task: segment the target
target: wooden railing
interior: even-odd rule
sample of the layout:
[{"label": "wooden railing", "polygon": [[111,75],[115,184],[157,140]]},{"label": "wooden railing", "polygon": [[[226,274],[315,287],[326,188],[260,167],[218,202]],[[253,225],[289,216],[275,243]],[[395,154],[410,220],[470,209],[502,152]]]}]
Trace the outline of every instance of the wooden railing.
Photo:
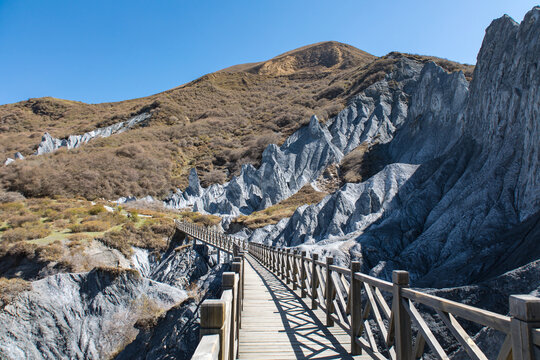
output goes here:
[{"label": "wooden railing", "polygon": [[231,265],[232,271],[223,273],[222,282],[222,294],[220,299],[214,300],[208,299],[203,301],[200,308],[200,341],[192,358],[196,360],[229,360],[236,359],[238,354],[238,343],[239,329],[241,326],[241,312],[243,307],[244,261],[244,253],[240,252]]},{"label": "wooden railing", "polygon": [[175,220],[175,225],[178,230],[187,234],[220,250],[231,254],[235,254],[238,252],[247,250],[247,241],[230,236],[192,223]]},{"label": "wooden railing", "polygon": [[302,298],[310,297],[312,309],[320,308],[326,312],[326,326],[338,325],[351,336],[351,354],[358,355],[364,351],[375,359],[396,359],[401,360],[420,359],[429,346],[433,355],[440,359],[450,359],[441,344],[439,335],[435,335],[424,317],[429,313],[436,319],[438,327],[445,327],[455,340],[454,342],[472,359],[481,360],[489,359],[459,322],[458,318],[502,332],[506,338],[497,350],[498,359],[532,360],[539,360],[540,340],[540,299],[529,295],[511,295],[510,300],[510,317],[434,296],[409,288],[409,274],[405,271],[394,271],[392,283],[361,273],[359,262],[351,262],[350,269],[334,265],[332,257],[327,257],[324,262],[319,260],[317,253],[308,258],[305,251],[299,253],[290,249],[272,247],[253,243],[249,243],[249,253],[298,292]]}]

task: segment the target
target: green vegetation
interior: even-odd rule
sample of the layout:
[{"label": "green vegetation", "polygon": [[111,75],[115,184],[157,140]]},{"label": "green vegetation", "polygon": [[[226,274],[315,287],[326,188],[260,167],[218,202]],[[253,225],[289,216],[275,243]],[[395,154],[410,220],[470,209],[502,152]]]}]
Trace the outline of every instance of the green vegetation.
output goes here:
[{"label": "green vegetation", "polygon": [[174,219],[179,213],[153,210],[125,210],[118,206],[112,213],[106,210],[103,203],[95,203],[82,199],[71,199],[59,198],[55,199],[41,198],[0,203],[0,258],[7,256],[13,258],[24,257],[40,263],[56,262],[68,271],[88,271],[98,262],[88,258],[85,252],[96,244],[93,240],[98,240],[107,246],[117,249],[127,256],[131,255],[131,247],[136,246],[157,251],[165,250],[168,239],[174,232]]}]

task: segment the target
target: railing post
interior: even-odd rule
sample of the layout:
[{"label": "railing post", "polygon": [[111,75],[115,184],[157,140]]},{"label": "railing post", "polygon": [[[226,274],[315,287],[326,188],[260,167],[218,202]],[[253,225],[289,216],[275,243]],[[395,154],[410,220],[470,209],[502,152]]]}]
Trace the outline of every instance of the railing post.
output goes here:
[{"label": "railing post", "polygon": [[278,276],[280,275],[281,271],[280,254],[280,249],[278,248],[275,249],[276,263],[276,267],[275,271]]},{"label": "railing post", "polygon": [[245,296],[245,254],[242,250],[240,254],[242,266],[241,279],[240,277],[241,286],[242,294],[241,292],[242,304],[242,311],[243,309],[243,300]]},{"label": "railing post", "polygon": [[[511,295],[509,299],[510,304],[511,326],[512,350],[512,354],[513,360],[535,360],[535,354],[540,354],[539,348],[534,345],[531,329],[540,327],[540,298],[529,295]],[[536,360],[539,360],[537,355]],[[537,350],[535,352],[535,346]]]},{"label": "railing post", "polygon": [[281,279],[284,280],[285,278],[285,249],[280,249],[280,262],[281,260],[280,267],[281,267],[280,271]]},{"label": "railing post", "polygon": [[362,283],[358,280],[354,278],[354,273],[360,272],[360,262],[352,261],[350,268],[351,272],[350,289],[350,299],[349,299],[351,319],[350,323],[351,325],[351,351],[352,355],[362,355],[362,349],[357,343],[356,339],[361,335],[360,330],[362,322],[362,308],[361,295]]},{"label": "railing post", "polygon": [[404,298],[402,297],[401,290],[409,286],[409,273],[406,271],[395,270],[392,274],[393,286],[393,300],[392,304],[394,315],[396,356],[398,360],[410,360],[412,353],[412,336],[411,319],[403,304]]},{"label": "railing post", "polygon": [[301,298],[306,298],[306,268],[305,263],[306,251],[302,251],[301,254],[301,263],[300,261],[301,267],[300,275],[301,293]]},{"label": "railing post", "polygon": [[290,270],[291,272],[290,263],[290,255],[291,249],[286,249],[285,259],[286,265],[286,284],[290,284]]},{"label": "railing post", "polygon": [[329,327],[334,326],[334,321],[331,315],[334,311],[334,305],[333,301],[334,297],[334,290],[330,267],[333,263],[333,257],[326,257],[326,289],[325,293],[326,297],[326,326]]},{"label": "railing post", "polygon": [[220,338],[220,346],[219,359],[223,360],[227,359],[227,353],[223,350],[227,349],[225,327],[226,305],[223,300],[210,300],[206,299],[201,305],[200,312],[200,336],[218,334]]},{"label": "railing post", "polygon": [[292,276],[291,274],[293,286],[293,290],[297,290],[298,286],[298,273],[297,261],[296,257],[298,253],[299,252],[295,249],[293,250],[292,251],[291,257],[292,263]]},{"label": "railing post", "polygon": [[237,280],[238,276],[235,272],[224,272],[222,278],[222,290],[232,290],[233,297],[231,307],[231,323],[230,332],[229,355],[229,359],[236,359],[235,347],[239,332],[238,329],[240,325],[240,315],[238,303],[240,301],[239,296],[239,288]]},{"label": "railing post", "polygon": [[312,254],[312,284],[311,290],[312,300],[311,309],[316,310],[318,307],[317,302],[318,296],[317,289],[319,285],[319,281],[318,276],[316,269],[317,263],[316,265],[316,261],[318,261],[318,254]]},{"label": "railing post", "polygon": [[[242,308],[243,310],[243,290],[241,285],[242,277],[242,272],[243,268],[242,265],[241,260],[237,260],[239,261],[234,261],[231,266],[231,270],[239,276],[238,296],[238,300],[237,305],[238,312],[240,315]],[[238,328],[241,328],[241,316],[238,320]]]}]

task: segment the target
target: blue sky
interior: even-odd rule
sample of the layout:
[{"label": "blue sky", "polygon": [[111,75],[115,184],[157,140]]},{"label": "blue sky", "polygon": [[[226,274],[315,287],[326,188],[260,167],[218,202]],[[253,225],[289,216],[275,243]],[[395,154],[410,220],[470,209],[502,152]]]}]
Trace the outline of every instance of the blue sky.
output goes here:
[{"label": "blue sky", "polygon": [[474,63],[486,28],[492,20],[506,13],[519,22],[535,2],[522,0],[389,1],[379,0],[313,1],[249,0],[244,1],[118,0],[0,0],[0,104],[25,100],[32,97],[50,96],[93,103],[123,100],[150,95],[183,84],[200,76],[235,64],[265,60],[286,51],[315,42],[333,40],[347,43],[378,56],[394,51],[438,56],[461,62]]}]

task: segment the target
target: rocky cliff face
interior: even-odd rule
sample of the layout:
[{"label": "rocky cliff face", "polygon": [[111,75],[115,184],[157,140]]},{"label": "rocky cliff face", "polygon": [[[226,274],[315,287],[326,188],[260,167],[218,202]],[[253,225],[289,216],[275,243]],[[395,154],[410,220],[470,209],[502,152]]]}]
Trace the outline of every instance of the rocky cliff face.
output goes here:
[{"label": "rocky cliff face", "polygon": [[[110,358],[119,354],[120,358],[159,358],[164,354],[168,356],[174,353],[181,358],[187,358],[192,354],[198,343],[198,325],[197,309],[199,301],[198,297],[216,296],[220,288],[221,274],[229,268],[224,264],[216,264],[203,245],[181,247],[183,241],[173,241],[169,249],[161,254],[150,253],[143,249],[135,249],[131,259],[124,259],[123,263],[131,268],[98,268],[86,273],[60,273],[31,282],[31,289],[21,293],[10,303],[0,309],[0,358],[4,359],[97,359]],[[166,328],[169,336],[162,336]]]},{"label": "rocky cliff face", "polygon": [[25,358],[39,359],[52,358],[66,359],[73,358],[100,358],[107,357],[132,336],[132,327],[139,317],[152,316],[151,312],[160,312],[185,299],[188,295],[184,291],[140,277],[136,272],[112,273],[97,270],[82,274],[58,274],[32,283],[32,290],[19,296],[15,303],[7,305],[0,313],[0,322],[2,326],[0,333],[0,354],[2,358],[10,359]]},{"label": "rocky cliff face", "polygon": [[[403,89],[409,101],[402,102],[384,92],[392,105],[385,114],[394,114],[396,109],[402,112],[391,125],[396,125],[390,136],[379,130],[391,163],[381,172],[363,184],[348,184],[318,205],[300,208],[289,220],[255,232],[250,238],[255,241],[294,246],[306,241],[319,244],[318,248],[338,250],[364,262],[364,270],[386,278],[395,269],[410,270],[413,283],[420,286],[454,286],[481,280],[523,265],[540,257],[538,238],[531,238],[531,234],[538,233],[540,190],[538,179],[539,145],[540,71],[538,64],[540,49],[540,8],[535,7],[519,25],[506,16],[493,22],[487,30],[471,85],[460,73],[449,74],[431,62],[426,64]],[[354,102],[329,125],[330,129],[343,118],[365,111],[365,105]],[[363,128],[353,132],[355,136],[346,136],[349,125],[335,138],[340,150],[347,151],[346,141],[364,132]],[[385,186],[396,178],[400,179],[397,186]],[[370,111],[370,119],[377,120],[376,111]],[[340,239],[341,245],[326,245]],[[512,261],[502,260],[510,252]],[[387,122],[382,129],[393,129]],[[378,113],[385,113],[382,105]]]}]

